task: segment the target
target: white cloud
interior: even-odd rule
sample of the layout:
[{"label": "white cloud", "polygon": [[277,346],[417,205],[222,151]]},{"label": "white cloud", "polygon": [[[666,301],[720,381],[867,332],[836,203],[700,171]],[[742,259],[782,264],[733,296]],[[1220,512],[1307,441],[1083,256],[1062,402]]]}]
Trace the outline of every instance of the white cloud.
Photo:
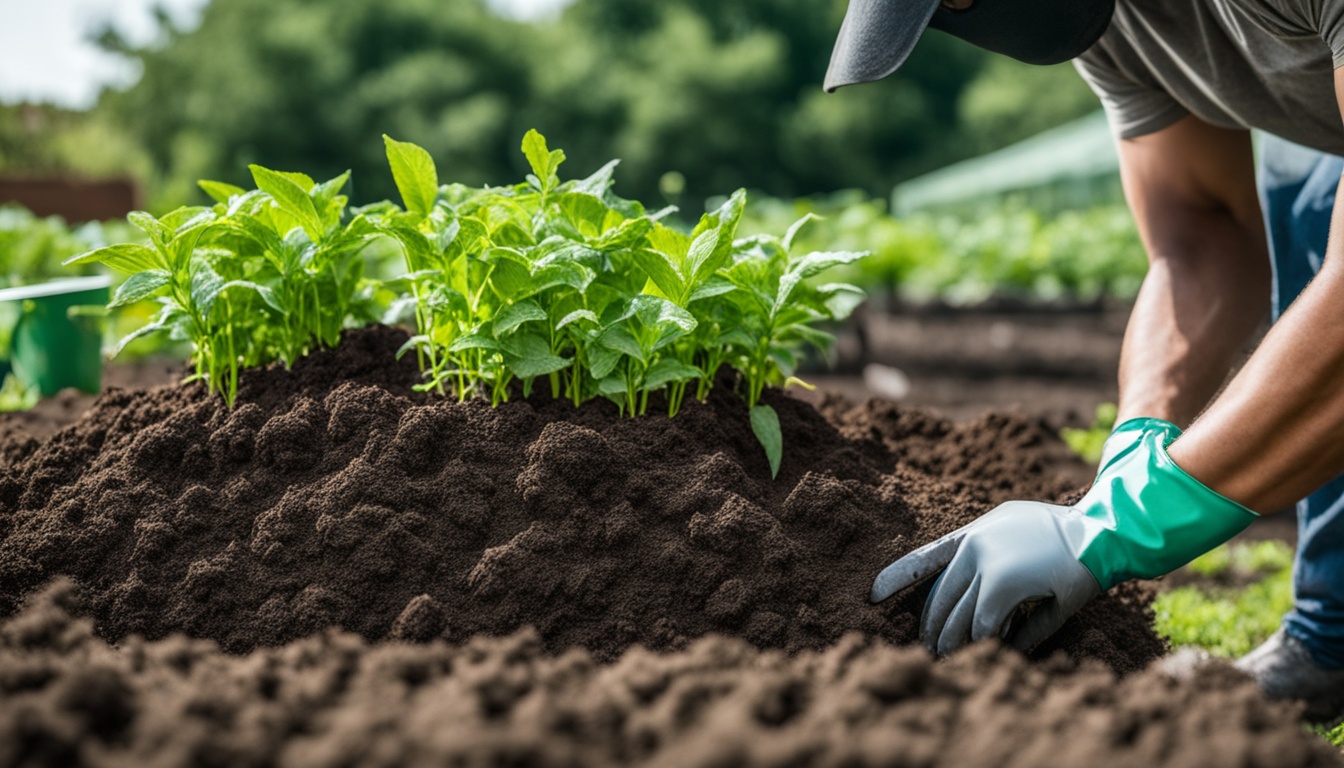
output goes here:
[{"label": "white cloud", "polygon": [[[0,102],[45,101],[76,108],[91,106],[102,85],[128,82],[136,76],[133,66],[121,58],[103,53],[87,37],[109,22],[131,41],[146,42],[155,29],[150,9],[156,0],[0,0]],[[190,23],[205,0],[158,0],[178,21]]]}]

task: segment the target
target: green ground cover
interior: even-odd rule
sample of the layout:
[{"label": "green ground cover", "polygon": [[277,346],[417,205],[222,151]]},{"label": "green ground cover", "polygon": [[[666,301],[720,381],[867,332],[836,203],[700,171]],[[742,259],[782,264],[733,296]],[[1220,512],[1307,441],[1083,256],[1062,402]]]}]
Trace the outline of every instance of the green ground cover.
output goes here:
[{"label": "green ground cover", "polygon": [[[1247,653],[1270,636],[1278,627],[1283,616],[1292,606],[1292,571],[1293,549],[1283,541],[1267,540],[1253,543],[1234,543],[1222,546],[1196,559],[1186,568],[1210,579],[1222,578],[1255,579],[1251,584],[1240,588],[1200,586],[1185,586],[1162,593],[1154,603],[1156,629],[1176,648],[1197,647],[1224,658],[1234,658]],[[1344,749],[1344,724],[1333,729],[1314,729],[1334,745]]]}]

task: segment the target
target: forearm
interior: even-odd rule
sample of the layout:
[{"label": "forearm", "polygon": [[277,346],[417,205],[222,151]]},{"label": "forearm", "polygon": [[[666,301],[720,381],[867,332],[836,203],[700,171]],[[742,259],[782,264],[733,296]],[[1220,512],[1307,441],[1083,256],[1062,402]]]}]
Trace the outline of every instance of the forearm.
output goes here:
[{"label": "forearm", "polygon": [[1233,221],[1215,219],[1195,228],[1199,236],[1184,244],[1155,244],[1152,262],[1126,329],[1120,364],[1120,420],[1139,417],[1157,417],[1186,427],[1213,397],[1248,340],[1268,310],[1270,291],[1268,259],[1264,249],[1248,244],[1263,234],[1247,232]]},{"label": "forearm", "polygon": [[1171,446],[1170,455],[1182,468],[1219,492],[1259,512],[1272,512],[1289,507],[1344,470],[1344,270],[1340,231],[1342,195],[1337,201],[1327,257],[1321,271],[1274,328],[1226,390],[1188,432]]}]

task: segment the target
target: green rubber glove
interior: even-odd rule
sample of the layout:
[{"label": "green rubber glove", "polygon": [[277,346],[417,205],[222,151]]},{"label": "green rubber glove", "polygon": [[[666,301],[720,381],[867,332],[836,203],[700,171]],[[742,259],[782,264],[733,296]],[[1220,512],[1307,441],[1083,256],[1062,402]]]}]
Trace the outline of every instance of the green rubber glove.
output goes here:
[{"label": "green rubber glove", "polygon": [[1257,514],[1203,486],[1172,461],[1165,448],[1181,434],[1175,425],[1156,419],[1134,419],[1119,426],[1107,443],[1102,466],[1092,489],[1073,507],[1017,500],[1003,504],[972,523],[897,560],[879,574],[873,585],[871,598],[876,603],[935,574],[940,574],[926,602],[920,633],[925,646],[940,654],[949,653],[967,642],[998,636],[1026,650],[1048,637],[1092,597],[1124,580],[1164,575],[1232,537],[1253,521]]},{"label": "green rubber glove", "polygon": [[1116,428],[1103,451],[1102,464],[1095,484],[1078,506],[1084,509],[1076,540],[1078,556],[1104,590],[1131,578],[1152,578],[1169,573],[1241,532],[1259,516],[1255,512],[1213,491],[1177,466],[1165,449],[1182,434],[1176,425],[1159,419],[1141,418],[1127,421]]},{"label": "green rubber glove", "polygon": [[[1152,422],[1169,423],[1154,419],[1134,418],[1115,426],[1103,445],[1100,460],[1098,464],[1098,475],[1121,453],[1130,449],[1141,440],[1146,431],[1145,426]],[[1174,430],[1176,425],[1171,425]]]}]

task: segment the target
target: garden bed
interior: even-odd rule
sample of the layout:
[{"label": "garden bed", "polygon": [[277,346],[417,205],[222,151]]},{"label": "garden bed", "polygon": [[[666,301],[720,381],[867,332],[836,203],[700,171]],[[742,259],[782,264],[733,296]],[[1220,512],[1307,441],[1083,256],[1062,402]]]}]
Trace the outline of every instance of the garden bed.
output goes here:
[{"label": "garden bed", "polygon": [[405,334],[377,327],[347,333],[339,349],[244,375],[233,411],[197,383],[108,393],[76,422],[45,442],[10,435],[0,485],[0,733],[0,764],[228,763],[241,765],[546,764],[1040,764],[1330,764],[1334,754],[1300,730],[1291,706],[1268,704],[1246,680],[1222,670],[1183,684],[1140,669],[1163,653],[1142,586],[1129,586],[1097,600],[1036,654],[1042,665],[984,646],[936,666],[913,644],[922,590],[874,607],[866,601],[871,578],[886,562],[1011,498],[1059,498],[1076,492],[1078,465],[1045,424],[996,414],[961,424],[891,405],[823,400],[819,408],[777,393],[765,396],[780,416],[787,450],[776,481],[729,380],[676,416],[622,417],[604,400],[575,406],[537,394],[496,408],[416,393],[417,366],[394,358]]}]

